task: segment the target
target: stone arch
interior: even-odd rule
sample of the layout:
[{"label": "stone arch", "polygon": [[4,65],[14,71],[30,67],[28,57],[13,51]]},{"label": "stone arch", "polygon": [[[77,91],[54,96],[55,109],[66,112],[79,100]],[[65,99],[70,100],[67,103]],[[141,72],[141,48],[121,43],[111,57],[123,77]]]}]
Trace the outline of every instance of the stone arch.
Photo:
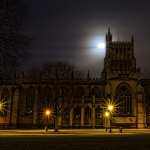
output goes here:
[{"label": "stone arch", "polygon": [[81,108],[78,104],[73,110],[73,125],[76,126],[80,126],[81,118]]},{"label": "stone arch", "polygon": [[[23,116],[25,111],[25,103],[26,91],[25,87],[21,86],[20,88],[19,86],[19,95],[20,93],[19,98],[20,99],[18,105],[18,111],[19,117]],[[14,93],[15,95],[15,91],[18,89],[14,89]]]},{"label": "stone arch", "polygon": [[33,107],[35,99],[35,91],[34,87],[31,86],[25,89],[25,114],[27,115],[31,115],[33,112]]},{"label": "stone arch", "polygon": [[92,109],[87,105],[84,109],[84,124],[86,125],[90,125],[91,123],[92,116],[91,113],[92,113]]},{"label": "stone arch", "polygon": [[64,106],[64,108],[62,110],[62,122],[63,126],[68,126],[69,125],[70,115],[69,117],[70,113],[70,109],[68,105]]},{"label": "stone arch", "polygon": [[96,126],[101,126],[103,123],[103,109],[101,105],[97,105],[95,109],[95,116]]},{"label": "stone arch", "polygon": [[115,95],[118,104],[117,109],[117,113],[120,115],[131,115],[132,113],[132,90],[130,86],[126,83],[121,83],[116,89],[116,97]]}]

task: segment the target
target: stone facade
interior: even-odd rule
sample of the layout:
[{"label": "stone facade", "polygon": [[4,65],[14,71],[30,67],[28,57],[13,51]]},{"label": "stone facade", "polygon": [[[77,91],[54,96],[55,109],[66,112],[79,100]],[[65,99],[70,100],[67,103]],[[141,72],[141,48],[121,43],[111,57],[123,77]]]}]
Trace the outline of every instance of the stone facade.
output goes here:
[{"label": "stone facade", "polygon": [[59,79],[55,80],[49,79],[41,80],[21,78],[14,81],[1,81],[0,88],[1,101],[5,101],[5,109],[0,115],[0,125],[3,127],[12,127],[17,128],[22,127],[27,128],[44,127],[46,123],[46,117],[44,113],[47,108],[51,109],[52,113],[47,121],[52,128],[57,119],[57,125],[62,128],[101,128],[105,127],[105,119],[104,115],[105,107],[104,108],[105,102],[109,99],[116,103],[116,108],[112,120],[112,126],[116,127],[121,126],[127,127],[142,128],[147,127],[147,118],[148,113],[146,108],[147,104],[145,100],[146,99],[145,88],[146,87],[145,80],[141,80],[140,71],[136,67],[136,59],[134,55],[134,40],[133,36],[129,42],[112,41],[112,35],[109,29],[106,35],[106,55],[104,59],[104,68],[100,79],[91,79],[88,74],[87,79]]}]

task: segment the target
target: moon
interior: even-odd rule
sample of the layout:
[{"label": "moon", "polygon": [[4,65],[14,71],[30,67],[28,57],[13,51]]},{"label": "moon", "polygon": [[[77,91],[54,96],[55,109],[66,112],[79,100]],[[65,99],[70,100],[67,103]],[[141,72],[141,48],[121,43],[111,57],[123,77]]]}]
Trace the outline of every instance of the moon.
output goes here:
[{"label": "moon", "polygon": [[106,47],[105,36],[94,36],[96,37],[91,37],[91,39],[89,39],[88,44],[89,47],[88,52],[92,58],[93,57],[95,59],[99,58],[97,59],[103,59],[105,57]]},{"label": "moon", "polygon": [[106,46],[104,42],[99,42],[101,43],[98,43],[96,47],[99,49],[105,49]]}]

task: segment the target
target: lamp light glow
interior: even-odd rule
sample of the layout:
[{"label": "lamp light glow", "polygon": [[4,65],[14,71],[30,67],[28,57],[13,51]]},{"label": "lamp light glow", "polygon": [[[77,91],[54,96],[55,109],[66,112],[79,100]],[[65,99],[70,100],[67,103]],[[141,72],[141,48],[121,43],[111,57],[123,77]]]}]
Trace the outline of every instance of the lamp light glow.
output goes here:
[{"label": "lamp light glow", "polygon": [[7,101],[3,100],[1,100],[0,103],[0,112],[2,112],[6,111],[6,109]]},{"label": "lamp light glow", "polygon": [[50,110],[46,110],[45,113],[46,116],[48,116],[52,113],[51,112]]},{"label": "lamp light glow", "polygon": [[111,113],[114,109],[114,106],[111,104],[108,105],[108,109]]},{"label": "lamp light glow", "polygon": [[104,115],[106,116],[104,117],[109,117],[110,115],[110,114],[107,110]]}]

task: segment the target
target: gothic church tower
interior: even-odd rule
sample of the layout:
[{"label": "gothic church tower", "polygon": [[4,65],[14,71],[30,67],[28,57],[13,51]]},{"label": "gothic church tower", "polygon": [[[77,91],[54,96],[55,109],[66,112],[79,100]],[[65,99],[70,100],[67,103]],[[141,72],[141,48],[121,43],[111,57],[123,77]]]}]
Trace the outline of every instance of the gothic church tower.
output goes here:
[{"label": "gothic church tower", "polygon": [[132,127],[143,128],[145,127],[145,122],[144,101],[144,90],[140,82],[139,75],[140,71],[136,68],[136,59],[134,55],[134,40],[133,36],[132,36],[130,41],[113,41],[112,39],[112,35],[110,31],[110,29],[108,29],[108,33],[106,35],[106,55],[104,59],[104,68],[102,74],[103,81],[104,79],[106,83],[105,90],[105,98],[110,98],[117,103],[118,103],[118,106],[117,111],[114,118],[114,123],[119,124],[127,124]]},{"label": "gothic church tower", "polygon": [[104,60],[104,66],[103,77],[106,79],[122,78],[137,78],[138,72],[137,68],[136,67],[136,59],[134,55],[134,39],[132,35],[131,39],[132,40],[127,42],[123,41],[112,41],[112,35],[110,31],[110,29],[108,29],[108,33],[106,35],[106,56]]}]

